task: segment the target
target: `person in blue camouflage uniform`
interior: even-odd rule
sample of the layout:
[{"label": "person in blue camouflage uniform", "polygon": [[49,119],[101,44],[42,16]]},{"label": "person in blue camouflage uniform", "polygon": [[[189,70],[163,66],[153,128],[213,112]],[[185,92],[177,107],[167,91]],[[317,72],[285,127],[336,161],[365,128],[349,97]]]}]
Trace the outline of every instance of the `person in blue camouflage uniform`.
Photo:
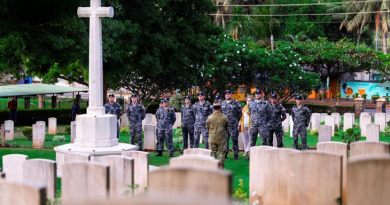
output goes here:
[{"label": "person in blue camouflage uniform", "polygon": [[130,140],[131,144],[135,144],[135,137],[137,137],[139,150],[142,151],[143,149],[142,128],[142,121],[145,117],[146,115],[146,111],[145,107],[138,102],[138,95],[136,94],[132,94],[131,98],[132,102],[127,106],[126,110],[126,114],[128,118],[130,127],[129,131],[130,135]]},{"label": "person in blue camouflage uniform", "polygon": [[222,102],[222,113],[226,115],[229,121],[228,123],[228,127],[226,139],[226,150],[225,155],[226,153],[226,158],[229,151],[229,144],[230,136],[232,139],[232,146],[234,153],[234,160],[238,160],[238,151],[239,153],[238,138],[239,133],[238,130],[238,125],[240,120],[242,116],[241,106],[240,103],[235,100],[231,98],[232,94],[230,90],[225,91],[225,101]]},{"label": "person in blue camouflage uniform", "polygon": [[[159,120],[158,121],[159,117],[158,118],[159,114],[163,108],[163,104],[164,100],[162,99],[161,99],[159,104],[159,108],[157,110],[155,115],[157,123],[156,128],[156,132],[157,144],[156,142],[157,146],[155,147],[158,147],[159,143],[159,138],[157,137],[158,135],[160,121]],[[156,151],[158,152],[157,148]]]},{"label": "person in blue camouflage uniform", "polygon": [[[222,99],[220,95],[218,94],[216,94],[214,98],[214,104],[222,104]],[[214,109],[212,111],[214,114]]]},{"label": "person in blue camouflage uniform", "polygon": [[311,114],[309,108],[303,104],[302,103],[302,96],[298,95],[295,99],[297,104],[292,109],[291,114],[294,125],[293,126],[293,133],[294,149],[299,149],[298,146],[298,134],[301,138],[302,146],[303,151],[308,149],[307,144],[307,127],[309,126]]},{"label": "person in blue camouflage uniform", "polygon": [[163,108],[160,110],[158,115],[156,115],[157,119],[159,122],[158,133],[157,137],[159,138],[158,150],[158,154],[155,156],[162,156],[162,154],[164,147],[164,140],[166,140],[166,144],[171,158],[172,157],[174,156],[173,135],[173,131],[172,127],[174,124],[176,120],[176,115],[174,110],[175,109],[170,106],[169,105],[169,98],[164,98]]},{"label": "person in blue camouflage uniform", "polygon": [[286,111],[284,107],[280,104],[277,101],[277,95],[272,93],[271,98],[271,115],[269,120],[268,121],[268,125],[269,135],[268,142],[269,146],[273,146],[273,137],[274,133],[276,135],[277,143],[277,147],[283,147],[283,138],[284,134],[283,130],[282,123],[286,118]]},{"label": "person in blue camouflage uniform", "polygon": [[193,148],[194,144],[194,133],[195,115],[194,108],[192,104],[191,103],[191,96],[187,95],[185,98],[185,104],[182,108],[181,113],[182,124],[183,146],[183,150],[187,149],[188,147],[188,138],[190,138],[190,147]]},{"label": "person in blue camouflage uniform", "polygon": [[257,138],[259,132],[262,139],[262,145],[268,145],[268,137],[269,133],[267,124],[270,117],[271,111],[270,104],[266,101],[261,99],[261,94],[262,94],[261,90],[256,90],[255,93],[255,100],[250,103],[249,108],[249,113],[251,117],[251,127],[250,131],[251,141],[251,147],[256,146]]},{"label": "person in blue camouflage uniform", "polygon": [[209,133],[207,129],[206,124],[207,117],[213,113],[213,111],[210,103],[204,100],[205,96],[203,92],[198,92],[198,97],[199,101],[195,103],[194,107],[195,113],[195,137],[194,148],[199,148],[200,136],[202,134],[204,141],[205,149],[208,149],[209,147],[208,139]]},{"label": "person in blue camouflage uniform", "polygon": [[122,114],[122,107],[118,104],[120,103],[115,102],[115,96],[114,94],[110,94],[109,97],[109,103],[108,101],[105,105],[105,113],[108,114],[116,115],[117,117],[117,137],[119,140],[119,124],[118,120],[119,120]]}]

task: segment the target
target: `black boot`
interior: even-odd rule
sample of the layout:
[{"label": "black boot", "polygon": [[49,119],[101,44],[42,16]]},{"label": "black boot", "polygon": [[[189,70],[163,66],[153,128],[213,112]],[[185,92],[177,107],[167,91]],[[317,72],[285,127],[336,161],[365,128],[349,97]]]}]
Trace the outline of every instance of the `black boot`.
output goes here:
[{"label": "black boot", "polygon": [[157,156],[156,154],[156,158],[158,156],[162,156],[162,151],[158,151]]},{"label": "black boot", "polygon": [[239,154],[235,155],[237,154],[234,154],[234,160],[238,160],[238,155]]}]

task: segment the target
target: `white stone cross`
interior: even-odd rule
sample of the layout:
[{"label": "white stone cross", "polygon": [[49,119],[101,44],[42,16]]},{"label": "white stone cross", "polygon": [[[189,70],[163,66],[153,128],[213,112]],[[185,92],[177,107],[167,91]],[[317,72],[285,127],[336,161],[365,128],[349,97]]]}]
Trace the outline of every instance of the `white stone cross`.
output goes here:
[{"label": "white stone cross", "polygon": [[87,114],[96,116],[100,116],[105,114],[105,110],[103,106],[103,66],[102,43],[102,27],[101,18],[106,17],[112,18],[114,15],[114,11],[112,7],[101,7],[101,0],[91,0],[91,7],[78,7],[77,13],[79,18],[90,18],[89,49],[89,106],[87,110]]}]

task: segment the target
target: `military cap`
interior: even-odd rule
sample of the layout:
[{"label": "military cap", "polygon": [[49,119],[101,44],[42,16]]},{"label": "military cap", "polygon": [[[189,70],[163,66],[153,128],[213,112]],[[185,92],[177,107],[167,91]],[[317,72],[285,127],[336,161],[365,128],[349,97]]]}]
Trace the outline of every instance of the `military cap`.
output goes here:
[{"label": "military cap", "polygon": [[255,94],[262,94],[261,90],[257,89],[255,92]]},{"label": "military cap", "polygon": [[297,100],[302,100],[303,99],[302,96],[298,95],[294,98]]},{"label": "military cap", "polygon": [[205,95],[202,91],[198,93],[198,97],[200,94],[201,96],[205,96]]},{"label": "military cap", "polygon": [[166,97],[165,97],[163,101],[164,102],[169,102],[170,99]]},{"label": "military cap", "polygon": [[219,103],[215,103],[214,102],[213,107],[221,107],[221,104]]},{"label": "military cap", "polygon": [[134,93],[130,96],[133,97],[138,97],[138,95]]},{"label": "military cap", "polygon": [[276,94],[272,94],[271,97],[272,98],[277,99],[277,95]]},{"label": "military cap", "polygon": [[184,98],[189,99],[191,99],[191,97],[192,96],[188,95]]},{"label": "military cap", "polygon": [[113,94],[109,94],[108,97],[115,97],[115,95]]},{"label": "military cap", "polygon": [[215,100],[218,100],[222,98],[218,95],[216,95],[215,98]]},{"label": "military cap", "polygon": [[226,90],[225,93],[226,95],[227,93],[230,94],[232,93],[231,90]]}]

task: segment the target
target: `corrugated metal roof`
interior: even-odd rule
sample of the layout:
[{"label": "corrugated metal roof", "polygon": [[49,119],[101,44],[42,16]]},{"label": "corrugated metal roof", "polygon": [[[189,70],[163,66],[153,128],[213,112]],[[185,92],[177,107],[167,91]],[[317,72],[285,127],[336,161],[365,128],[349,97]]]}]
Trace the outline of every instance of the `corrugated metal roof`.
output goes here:
[{"label": "corrugated metal roof", "polygon": [[43,94],[58,94],[76,92],[86,92],[89,90],[88,89],[69,87],[60,86],[45,84],[20,84],[18,85],[14,85],[0,86],[0,97],[22,96],[40,95]]}]

